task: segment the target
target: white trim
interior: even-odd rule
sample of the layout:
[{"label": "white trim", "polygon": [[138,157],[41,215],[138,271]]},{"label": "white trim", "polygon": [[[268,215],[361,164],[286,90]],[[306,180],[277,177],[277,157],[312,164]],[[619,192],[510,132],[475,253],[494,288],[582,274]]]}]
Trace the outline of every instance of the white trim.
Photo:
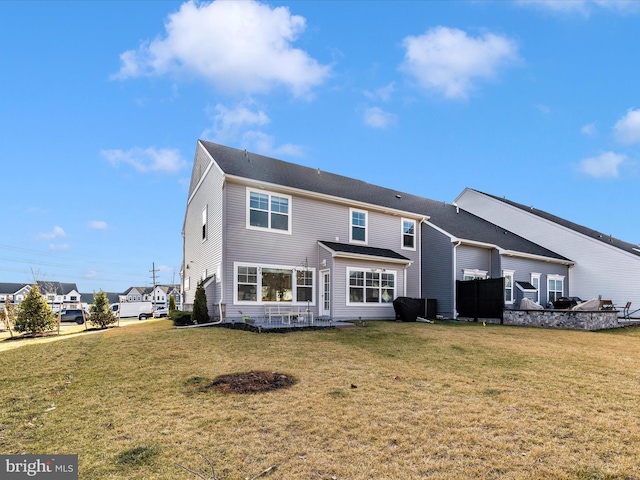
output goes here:
[{"label": "white trim", "polygon": [[[354,208],[349,208],[349,241],[350,243],[366,245],[368,244],[369,218],[369,214],[368,211],[360,209]],[[358,240],[353,239],[353,227],[360,228],[364,228],[365,237],[364,241]],[[365,225],[363,226],[353,224],[353,213],[360,213],[364,214]]]},{"label": "white trim", "polygon": [[534,279],[537,279],[538,283],[538,285],[536,288],[536,294],[537,298],[536,303],[540,304],[540,296],[541,274],[539,273],[531,272],[530,277],[530,283],[535,287]]},{"label": "white trim", "polygon": [[488,271],[481,270],[477,269],[463,269],[463,280],[467,277],[472,277],[472,279],[487,279],[488,275]]},{"label": "white trim", "polygon": [[[417,235],[418,226],[417,221],[413,219],[410,219],[402,217],[400,222],[401,232],[400,249],[405,250],[416,251],[417,247],[417,241],[418,233]],[[405,234],[404,229],[404,222],[409,222],[413,223],[413,228],[414,232],[412,236],[413,238],[413,247],[408,247],[404,246],[404,238]]]},{"label": "white trim", "polygon": [[514,277],[515,271],[513,270],[508,270],[506,269],[502,271],[502,275],[505,279],[505,290],[503,293],[503,297],[505,293],[506,295],[506,277],[510,277],[511,279],[511,299],[509,300],[508,301],[505,297],[505,304],[510,305],[514,304],[515,298],[515,282]]},{"label": "white trim", "polygon": [[[388,270],[384,268],[372,268],[352,267],[346,266],[346,293],[345,302],[346,306],[369,307],[393,306],[392,300],[396,298],[398,289],[398,271],[394,270]],[[391,302],[384,302],[380,301],[376,302],[351,302],[349,293],[351,288],[350,281],[350,272],[362,272],[364,275],[364,285],[362,286],[364,298],[366,301],[366,273],[391,274],[393,275],[393,292]],[[380,292],[383,288],[381,282],[377,288]],[[381,295],[378,299],[381,300]],[[379,275],[381,281],[381,275]]]},{"label": "white trim", "polygon": [[[283,234],[292,234],[292,198],[290,195],[264,190],[252,188],[248,186],[246,188],[246,206],[245,210],[246,216],[246,228],[250,230],[255,230]],[[268,206],[266,212],[267,213],[268,227],[264,227],[254,226],[250,224],[250,212],[251,214],[250,199],[251,193],[254,193],[268,196]],[[287,210],[287,230],[278,229],[271,227],[271,214],[280,212],[275,212],[271,211],[272,199],[273,196],[287,199],[288,203]]]},{"label": "white trim", "polygon": [[[299,306],[306,305],[315,306],[317,293],[317,277],[315,267],[310,267],[302,268],[298,266],[267,264],[248,262],[234,262],[233,267],[233,299],[234,305],[254,305],[289,304]],[[295,300],[289,302],[285,301],[281,302],[262,301],[261,297],[262,283],[262,269],[269,269],[290,270],[292,275],[291,282],[291,286],[292,296]],[[253,267],[257,269],[256,297],[256,301],[238,300],[238,267]],[[296,276],[295,273],[299,270],[305,270],[311,272],[312,276],[311,295],[311,302],[304,300],[298,301],[296,298],[297,290]]]},{"label": "white trim", "polygon": [[[547,303],[551,303],[550,297],[550,293],[551,291],[549,287],[549,281],[556,281],[554,282],[561,281],[562,283],[562,289],[560,297],[565,296],[565,288],[566,284],[564,275],[553,274],[549,274],[546,276],[547,282]],[[555,288],[553,291],[556,292]]]},{"label": "white trim", "polygon": [[414,218],[425,221],[431,218],[426,215],[422,215],[412,212],[376,204],[372,204],[312,191],[295,188],[272,183],[255,180],[235,175],[225,174],[225,179],[230,182],[234,182],[259,190],[267,188],[277,191],[287,192],[292,195],[300,196],[310,198],[317,200],[324,200],[343,205],[356,206],[356,208],[366,209],[368,211],[373,210],[397,216],[402,215],[408,218]]}]

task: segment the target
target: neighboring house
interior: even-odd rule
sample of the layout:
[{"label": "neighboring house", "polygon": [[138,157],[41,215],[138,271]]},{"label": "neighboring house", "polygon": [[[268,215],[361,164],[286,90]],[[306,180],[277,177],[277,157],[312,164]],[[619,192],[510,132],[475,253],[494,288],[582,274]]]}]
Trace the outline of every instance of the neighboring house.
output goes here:
[{"label": "neighboring house", "polygon": [[38,281],[37,283],[41,294],[44,296],[52,310],[56,312],[63,309],[76,309],[81,308],[80,294],[75,283],[64,283],[52,281]]},{"label": "neighboring house", "polygon": [[4,305],[7,300],[15,305],[19,304],[29,292],[31,289],[31,285],[22,283],[8,283],[0,282],[0,310],[4,309]]},{"label": "neighboring house", "polygon": [[[90,306],[94,303],[94,294],[98,292],[94,292],[90,293],[80,293],[82,307],[85,311],[89,311]],[[120,302],[121,294],[117,293],[110,292],[106,292],[108,302],[110,305],[115,303],[116,304]]]},{"label": "neighboring house", "polygon": [[131,287],[126,290],[121,296],[121,302],[138,302],[147,301],[147,297],[150,291],[149,287]]},{"label": "neighboring house", "polygon": [[210,315],[219,316],[225,308],[227,318],[238,318],[243,315],[265,316],[265,306],[280,305],[308,309],[316,316],[326,316],[334,319],[395,318],[392,300],[398,296],[421,297],[421,223],[427,220],[425,199],[330,173],[203,141],[198,141],[195,156],[183,228],[183,265],[181,271],[184,305],[187,310],[192,306],[197,285],[202,281],[206,291]]},{"label": "neighboring house", "polygon": [[456,319],[456,281],[504,277],[504,299],[506,308],[518,308],[523,297],[545,305],[549,294],[554,295],[545,282],[545,278],[567,278],[569,268],[574,264],[571,260],[451,204],[427,200],[426,211],[429,215],[429,220],[423,224],[422,269],[422,297],[436,299],[438,314]]},{"label": "neighboring house", "polygon": [[623,306],[630,301],[640,309],[640,246],[622,241],[605,234],[574,223],[546,212],[508,200],[467,188],[458,197],[455,202],[459,207],[468,211],[573,260],[575,264],[569,271],[564,284],[561,277],[548,277],[544,281],[550,290],[554,289],[566,296],[577,296],[583,299],[599,298],[610,299],[617,306]]}]

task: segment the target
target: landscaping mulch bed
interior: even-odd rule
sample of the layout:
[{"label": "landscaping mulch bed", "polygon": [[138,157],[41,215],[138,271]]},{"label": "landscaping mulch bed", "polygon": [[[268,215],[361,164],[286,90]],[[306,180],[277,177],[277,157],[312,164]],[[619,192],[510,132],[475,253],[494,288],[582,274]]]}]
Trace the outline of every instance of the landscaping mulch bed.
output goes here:
[{"label": "landscaping mulch bed", "polygon": [[216,390],[225,394],[248,394],[261,393],[289,387],[295,384],[296,380],[292,377],[283,373],[262,371],[253,371],[243,373],[227,374],[219,376],[212,380],[208,380],[202,377],[192,377],[185,382],[188,393],[198,392],[203,393],[212,390]]}]

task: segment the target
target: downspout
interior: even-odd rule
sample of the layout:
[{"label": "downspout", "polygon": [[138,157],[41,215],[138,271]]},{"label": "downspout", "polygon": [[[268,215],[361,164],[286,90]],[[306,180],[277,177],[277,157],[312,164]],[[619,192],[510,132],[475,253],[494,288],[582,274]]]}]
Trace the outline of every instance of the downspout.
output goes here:
[{"label": "downspout", "polygon": [[421,225],[427,221],[424,217],[419,221],[418,228],[420,235],[420,244],[418,248],[418,260],[419,276],[418,281],[420,299],[423,295],[422,288],[422,274],[423,270],[422,255],[422,244],[423,240],[422,229]]},{"label": "downspout", "polygon": [[458,315],[456,307],[457,303],[456,292],[456,284],[457,258],[457,247],[461,245],[462,241],[458,241],[453,248],[453,263],[452,282],[452,286],[453,292],[452,296],[453,302],[452,308],[454,319],[456,319]]},{"label": "downspout", "polygon": [[[206,327],[218,325],[223,323],[222,308],[223,288],[222,279],[220,282],[220,294],[219,299],[218,306],[220,317],[219,321],[205,323],[205,324],[188,325],[182,326],[178,326],[175,328],[191,328]],[[214,280],[218,280],[217,274],[214,274]]]}]

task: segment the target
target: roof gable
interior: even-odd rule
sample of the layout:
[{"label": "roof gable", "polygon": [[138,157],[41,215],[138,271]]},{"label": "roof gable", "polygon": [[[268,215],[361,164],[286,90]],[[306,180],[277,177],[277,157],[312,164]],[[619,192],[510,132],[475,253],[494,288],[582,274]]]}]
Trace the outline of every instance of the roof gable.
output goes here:
[{"label": "roof gable", "polygon": [[530,214],[554,223],[590,238],[611,246],[615,247],[633,255],[640,256],[640,246],[616,238],[609,235],[578,224],[552,214],[542,210],[536,209],[532,206],[526,206],[510,200],[476,190],[476,192],[499,201],[506,204],[519,209]]}]

